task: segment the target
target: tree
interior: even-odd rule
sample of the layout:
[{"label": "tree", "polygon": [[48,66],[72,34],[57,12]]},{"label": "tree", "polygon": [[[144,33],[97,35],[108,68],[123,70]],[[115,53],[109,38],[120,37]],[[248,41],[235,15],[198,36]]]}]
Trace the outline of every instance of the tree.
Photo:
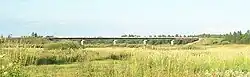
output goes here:
[{"label": "tree", "polygon": [[176,33],[175,37],[179,37],[178,33],[177,35]]},{"label": "tree", "polygon": [[128,37],[128,35],[124,34],[126,35],[122,35],[121,37]]},{"label": "tree", "polygon": [[9,33],[8,38],[11,38],[12,36],[12,34],[10,34]]},{"label": "tree", "polygon": [[4,38],[3,34],[2,36],[1,34],[0,38]]},{"label": "tree", "polygon": [[245,33],[250,35],[250,30],[246,30],[248,31]]},{"label": "tree", "polygon": [[34,32],[32,32],[31,35],[33,37],[38,37],[38,34]]},{"label": "tree", "polygon": [[134,37],[134,35],[130,34],[129,33],[128,37]]},{"label": "tree", "polygon": [[229,34],[225,34],[224,36],[224,40],[227,41],[229,41],[231,43],[244,44],[250,44],[250,30],[247,31],[247,32],[243,34],[241,31],[237,31],[232,33],[230,32]]},{"label": "tree", "polygon": [[152,35],[149,35],[149,37],[152,37]]}]

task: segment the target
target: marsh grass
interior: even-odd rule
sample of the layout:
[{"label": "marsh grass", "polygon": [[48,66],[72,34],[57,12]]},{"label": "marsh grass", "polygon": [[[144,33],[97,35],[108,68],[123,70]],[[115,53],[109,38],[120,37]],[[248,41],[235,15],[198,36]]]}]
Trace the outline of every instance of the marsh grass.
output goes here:
[{"label": "marsh grass", "polygon": [[9,54],[5,56],[10,60],[10,61],[18,63],[25,66],[32,65],[39,65],[56,64],[66,64],[76,62],[83,62],[89,58],[90,58],[89,56],[93,55],[97,55],[94,52],[82,50],[49,50],[31,50],[23,48],[17,48],[15,49],[3,49],[0,51],[5,51],[1,53],[7,54]]},{"label": "marsh grass", "polygon": [[23,73],[25,72],[21,71],[22,69],[21,65],[18,64],[10,61],[7,59],[6,60],[6,56],[5,58],[6,54],[0,54],[0,77],[26,77],[27,75]]},{"label": "marsh grass", "polygon": [[[216,45],[216,46],[204,49],[198,49],[204,47],[196,46],[200,48],[189,47],[182,49],[181,46],[168,46],[164,48],[171,48],[164,50],[165,49],[133,48],[114,47],[108,48],[98,48],[76,49],[56,49],[50,50],[39,48],[0,48],[0,54],[6,54],[5,56],[6,62],[1,61],[2,64],[8,64],[8,62],[12,62],[20,65],[16,68],[27,74],[31,77],[86,77],[234,77],[238,76],[247,77],[249,76],[250,68],[250,54],[249,50],[250,46],[246,45],[242,46],[238,45]],[[165,46],[157,46],[163,48]]]}]

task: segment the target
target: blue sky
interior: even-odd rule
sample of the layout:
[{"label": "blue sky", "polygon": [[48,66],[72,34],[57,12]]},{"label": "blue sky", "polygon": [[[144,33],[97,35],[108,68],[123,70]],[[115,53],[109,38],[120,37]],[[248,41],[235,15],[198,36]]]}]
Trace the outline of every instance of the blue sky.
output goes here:
[{"label": "blue sky", "polygon": [[213,33],[222,33],[239,30],[244,30],[250,29],[250,4],[250,0],[0,0],[0,34],[6,35],[11,33],[18,36],[22,35],[26,35],[32,32],[36,32],[42,35],[74,36],[115,36],[123,34],[138,34],[142,35],[159,34],[190,34]]}]

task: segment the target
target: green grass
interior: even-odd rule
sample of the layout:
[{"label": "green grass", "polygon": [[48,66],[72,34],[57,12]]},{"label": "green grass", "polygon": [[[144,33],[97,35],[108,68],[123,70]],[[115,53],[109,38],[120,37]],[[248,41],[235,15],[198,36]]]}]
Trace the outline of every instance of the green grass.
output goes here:
[{"label": "green grass", "polygon": [[[196,45],[187,47],[183,46],[162,46],[131,48],[118,47],[100,48],[73,49],[56,50],[48,50],[40,48],[4,48],[0,49],[0,54],[7,54],[4,58],[7,62],[14,62],[19,63],[21,67],[19,72],[23,73],[30,77],[214,77],[212,76],[221,77],[234,77],[238,76],[243,77],[250,77],[250,45],[212,45],[208,46]],[[48,61],[52,61],[52,63],[47,63],[37,64],[41,60]]]}]

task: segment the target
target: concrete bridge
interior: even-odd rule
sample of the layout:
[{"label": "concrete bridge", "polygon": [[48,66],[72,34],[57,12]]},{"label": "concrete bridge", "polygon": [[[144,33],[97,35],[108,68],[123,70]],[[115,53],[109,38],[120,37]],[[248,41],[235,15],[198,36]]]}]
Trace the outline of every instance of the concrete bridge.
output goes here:
[{"label": "concrete bridge", "polygon": [[113,40],[113,44],[117,44],[116,41],[120,39],[129,39],[127,40],[132,39],[140,39],[144,40],[143,43],[143,44],[147,44],[147,41],[151,39],[168,39],[172,40],[171,43],[171,45],[174,45],[174,41],[177,40],[183,40],[188,39],[197,41],[198,40],[200,39],[197,37],[48,37],[46,38],[52,41],[65,40],[70,40],[81,41],[82,46],[84,43],[84,41],[91,40],[105,39],[109,39]]}]

